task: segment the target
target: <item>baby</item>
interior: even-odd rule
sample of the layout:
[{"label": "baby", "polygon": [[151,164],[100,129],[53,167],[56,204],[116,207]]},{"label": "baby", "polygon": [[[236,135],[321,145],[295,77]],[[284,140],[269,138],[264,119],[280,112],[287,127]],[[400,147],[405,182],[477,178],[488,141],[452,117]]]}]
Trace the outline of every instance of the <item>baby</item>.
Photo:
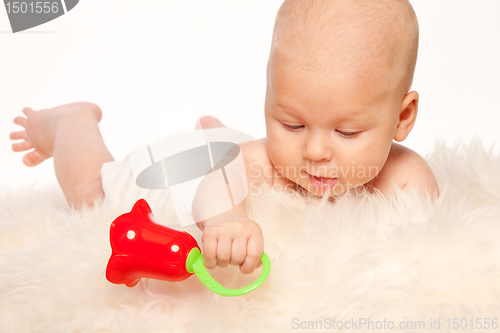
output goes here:
[{"label": "baby", "polygon": [[[285,0],[277,14],[267,72],[267,89],[265,101],[266,138],[240,144],[250,189],[256,189],[265,183],[287,189],[296,189],[317,196],[334,198],[350,190],[362,189],[377,190],[389,196],[398,188],[436,197],[439,191],[434,175],[422,157],[413,151],[396,143],[404,140],[413,128],[417,115],[419,94],[410,90],[416,62],[418,45],[418,23],[411,4],[406,0]],[[17,117],[14,122],[26,130],[11,133],[9,138],[25,140],[11,145],[14,152],[34,149],[23,157],[24,165],[34,166],[53,156],[56,176],[68,203],[74,207],[91,205],[94,199],[104,195],[101,177],[101,164],[114,160],[103,141],[98,125],[102,116],[100,108],[92,103],[80,102],[37,111],[28,108],[22,109],[27,118]],[[262,231],[258,224],[247,217],[245,200],[229,211],[198,223],[201,230],[206,268],[238,265],[243,273],[251,273],[258,267],[264,244]],[[206,115],[198,121],[202,128],[212,128],[225,126],[217,119]]]}]

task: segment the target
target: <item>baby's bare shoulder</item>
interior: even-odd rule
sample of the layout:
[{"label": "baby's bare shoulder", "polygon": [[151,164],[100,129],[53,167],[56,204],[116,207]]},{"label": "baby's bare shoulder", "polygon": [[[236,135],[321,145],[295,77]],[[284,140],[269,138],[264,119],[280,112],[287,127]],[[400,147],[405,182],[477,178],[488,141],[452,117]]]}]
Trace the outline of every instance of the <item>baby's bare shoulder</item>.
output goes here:
[{"label": "baby's bare shoulder", "polygon": [[266,137],[262,139],[245,142],[239,144],[245,164],[247,176],[254,186],[259,186],[264,182],[271,184],[273,183],[273,168],[267,150],[267,142]]},{"label": "baby's bare shoulder", "polygon": [[373,181],[372,185],[384,193],[390,192],[394,185],[402,189],[408,190],[413,189],[421,193],[439,194],[437,182],[433,173],[426,161],[419,154],[412,150],[397,143],[393,143],[387,160],[381,171]]}]

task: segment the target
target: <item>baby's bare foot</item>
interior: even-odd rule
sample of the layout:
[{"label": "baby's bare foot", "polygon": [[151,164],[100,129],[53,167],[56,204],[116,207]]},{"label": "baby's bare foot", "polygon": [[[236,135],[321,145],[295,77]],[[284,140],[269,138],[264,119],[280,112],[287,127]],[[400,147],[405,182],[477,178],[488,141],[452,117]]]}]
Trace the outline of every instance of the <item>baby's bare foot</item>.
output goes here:
[{"label": "baby's bare foot", "polygon": [[61,119],[70,112],[92,112],[99,122],[102,116],[98,107],[91,107],[90,103],[79,102],[60,106],[50,109],[46,109],[39,111],[35,111],[27,106],[23,111],[27,118],[19,116],[14,119],[15,123],[25,128],[26,130],[10,133],[10,139],[15,140],[23,139],[22,143],[12,143],[12,150],[16,152],[25,151],[34,148],[34,150],[28,153],[23,156],[23,163],[30,167],[36,166],[53,155],[53,150],[57,127]]},{"label": "baby's bare foot", "polygon": [[205,129],[222,127],[226,127],[220,120],[215,117],[208,115],[200,118],[197,122],[195,126],[195,130]]}]

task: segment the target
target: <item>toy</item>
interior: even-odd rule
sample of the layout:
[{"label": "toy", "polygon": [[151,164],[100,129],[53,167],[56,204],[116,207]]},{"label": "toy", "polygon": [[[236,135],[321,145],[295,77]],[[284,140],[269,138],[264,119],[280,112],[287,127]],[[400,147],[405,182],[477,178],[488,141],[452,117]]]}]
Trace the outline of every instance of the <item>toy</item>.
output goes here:
[{"label": "toy", "polygon": [[215,293],[224,296],[238,296],[251,292],[262,284],[268,277],[270,270],[270,260],[264,252],[261,258],[263,264],[261,274],[258,279],[248,286],[238,289],[227,289],[214,280],[207,271],[203,264],[203,257],[196,241],[189,233],[154,223],[152,212],[148,204],[144,199],[140,199],[134,205],[130,212],[121,215],[112,222],[110,229],[110,240],[112,251],[106,270],[106,278],[111,282],[117,284],[124,284],[130,287],[134,286],[144,277],[175,282],[184,280],[195,273],[202,283]]}]

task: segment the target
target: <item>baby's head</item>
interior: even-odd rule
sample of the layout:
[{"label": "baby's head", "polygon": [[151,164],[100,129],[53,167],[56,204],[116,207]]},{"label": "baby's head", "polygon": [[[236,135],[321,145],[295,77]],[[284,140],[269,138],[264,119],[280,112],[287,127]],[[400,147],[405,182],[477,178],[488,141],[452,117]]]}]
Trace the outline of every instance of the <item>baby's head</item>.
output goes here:
[{"label": "baby's head", "polygon": [[[265,109],[268,152],[272,163],[281,174],[316,195],[323,195],[327,191],[332,195],[337,195],[357,186],[368,183],[379,173],[387,160],[393,139],[397,141],[403,141],[412,129],[418,109],[418,94],[414,91],[410,92],[416,62],[418,45],[418,23],[411,4],[406,0],[285,0],[277,15],[267,73],[267,87]],[[312,185],[316,182],[310,175],[336,179],[333,187]],[[327,184],[333,180],[323,179]]]}]

